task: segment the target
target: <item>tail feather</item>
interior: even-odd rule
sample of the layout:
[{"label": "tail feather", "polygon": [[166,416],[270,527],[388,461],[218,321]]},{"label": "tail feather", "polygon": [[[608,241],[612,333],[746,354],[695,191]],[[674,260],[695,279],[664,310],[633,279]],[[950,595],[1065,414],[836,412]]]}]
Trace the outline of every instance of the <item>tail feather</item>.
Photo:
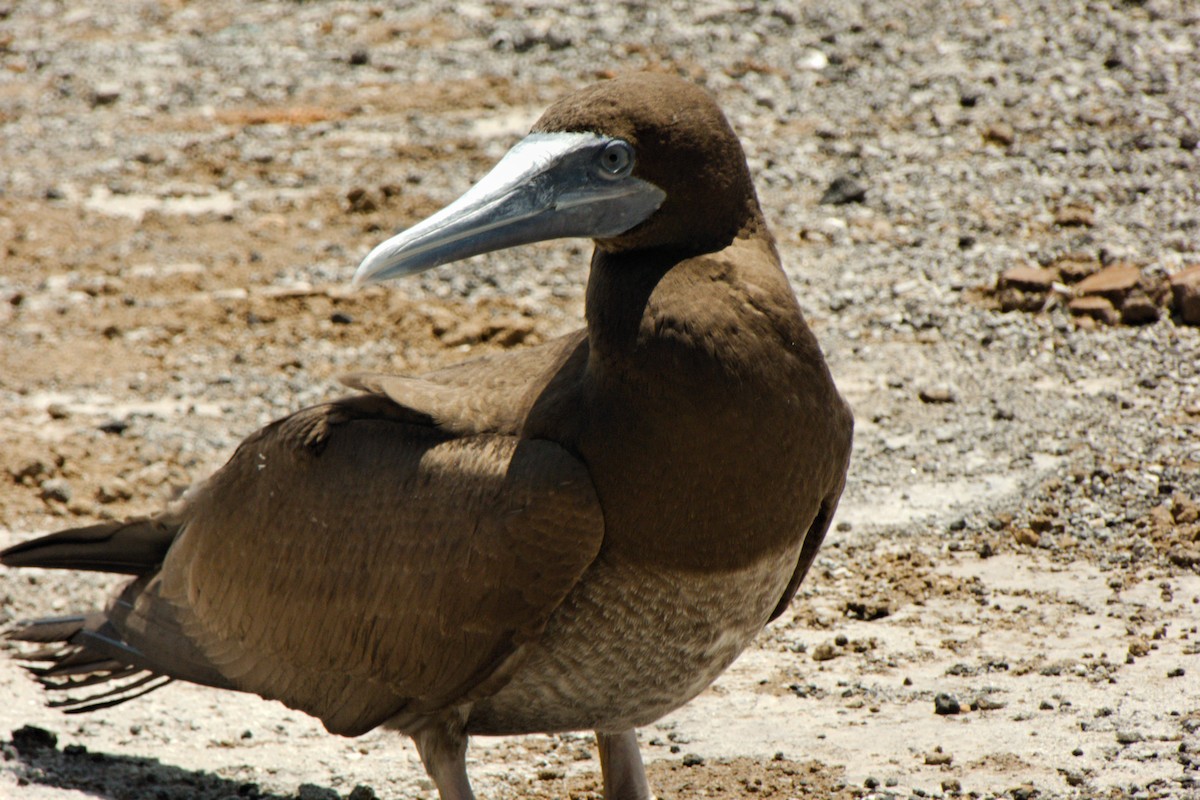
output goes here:
[{"label": "tail feather", "polygon": [[164,517],[130,519],[122,522],[110,522],[58,532],[10,547],[0,553],[0,563],[12,567],[36,567],[106,572],[137,575],[145,574],[160,565],[177,533],[180,525]]},{"label": "tail feather", "polygon": [[[6,639],[38,645],[17,656],[46,689],[61,696],[49,704],[71,714],[111,707],[143,695],[177,679],[224,688],[233,688],[186,631],[188,612],[161,595],[157,573],[184,522],[180,511],[153,517],[111,522],[58,532],[0,551],[0,563],[8,566],[88,570],[136,575],[110,602],[105,611],[22,621],[1,634]],[[90,687],[102,687],[77,696],[70,694]]]},{"label": "tail feather", "polygon": [[5,639],[44,645],[36,649],[18,654],[28,670],[46,690],[53,692],[71,692],[102,684],[107,689],[82,696],[68,696],[48,702],[49,706],[73,714],[110,707],[141,696],[170,682],[172,678],[137,663],[136,651],[126,646],[119,647],[118,653],[135,656],[128,660],[113,652],[113,643],[102,632],[111,628],[103,612],[31,620],[19,623],[2,634]]},{"label": "tail feather", "polygon": [[[70,697],[49,702],[48,706],[59,709],[68,714],[83,713],[116,706],[145,695],[170,683],[173,679],[168,676],[134,670],[134,674],[138,675],[137,679],[117,685],[107,691],[80,697]],[[52,687],[62,689],[79,688],[74,684],[70,686]]]},{"label": "tail feather", "polygon": [[75,615],[45,618],[23,621],[3,633],[5,639],[19,641],[45,643],[65,642],[85,628],[90,622],[97,625],[102,621],[102,615],[97,613],[89,615]]}]

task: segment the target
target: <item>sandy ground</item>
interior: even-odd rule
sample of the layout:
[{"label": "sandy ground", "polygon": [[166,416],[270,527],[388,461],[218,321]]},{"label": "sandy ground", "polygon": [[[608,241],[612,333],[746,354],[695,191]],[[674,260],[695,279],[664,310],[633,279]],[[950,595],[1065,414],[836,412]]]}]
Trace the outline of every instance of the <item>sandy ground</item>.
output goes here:
[{"label": "sandy ground", "polygon": [[[383,4],[146,2],[116,10],[47,2],[0,5],[0,546],[69,525],[153,510],[214,468],[258,425],[340,391],[337,375],[362,370],[420,372],[476,353],[539,342],[579,326],[588,245],[564,241],[481,258],[385,288],[349,291],[352,269],[373,244],[456,197],[560,94],[620,69],[667,68],[705,83],[717,94],[743,139],[796,290],[858,419],[855,461],[835,531],[791,609],[706,693],[640,734],[658,797],[1196,797],[1200,791],[1200,331],[1167,316],[1143,327],[1082,328],[1058,306],[1033,314],[1001,313],[988,295],[1000,270],[1078,252],[1097,261],[1127,260],[1160,277],[1200,260],[1196,96],[1200,22],[1189,3],[874,4],[872,8],[704,4],[656,13],[638,4],[598,4],[590,11],[481,2],[398,9]],[[73,718],[57,713],[11,658],[0,659],[0,797],[219,798],[433,797],[412,747],[386,731],[347,741],[275,703],[178,684],[119,707]],[[478,791],[488,797],[598,797],[598,765],[589,733],[474,741],[469,766]],[[0,573],[0,622],[97,604],[111,580],[28,571]],[[865,202],[835,207],[816,202],[838,174],[854,174],[867,188]],[[1088,219],[1063,221],[1062,206],[1084,203]]]}]

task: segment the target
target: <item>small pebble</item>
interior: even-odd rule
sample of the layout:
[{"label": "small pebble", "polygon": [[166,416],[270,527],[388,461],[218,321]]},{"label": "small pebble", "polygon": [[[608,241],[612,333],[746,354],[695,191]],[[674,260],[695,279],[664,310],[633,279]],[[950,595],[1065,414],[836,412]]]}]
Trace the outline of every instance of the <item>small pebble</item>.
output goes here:
[{"label": "small pebble", "polygon": [[66,480],[59,478],[53,478],[43,481],[40,485],[40,495],[43,500],[65,503],[69,503],[72,499],[73,493],[71,486]]},{"label": "small pebble", "polygon": [[864,202],[866,195],[866,188],[852,177],[844,175],[834,179],[821,197],[819,203],[823,205],[840,205]]},{"label": "small pebble", "polygon": [[939,715],[955,715],[961,713],[961,706],[959,701],[952,695],[945,693],[939,693],[934,698],[935,713]]}]

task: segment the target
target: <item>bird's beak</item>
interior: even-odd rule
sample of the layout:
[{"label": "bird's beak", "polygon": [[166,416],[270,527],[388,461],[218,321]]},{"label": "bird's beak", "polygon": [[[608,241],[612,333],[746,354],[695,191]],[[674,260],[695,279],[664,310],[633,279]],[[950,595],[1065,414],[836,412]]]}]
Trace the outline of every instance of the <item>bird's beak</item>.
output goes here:
[{"label": "bird's beak", "polygon": [[563,237],[587,237],[599,239],[620,235],[646,220],[665,199],[665,193],[654,185],[629,174],[632,165],[614,175],[602,162],[613,146],[629,148],[621,141],[589,133],[534,133],[517,143],[493,170],[455,202],[425,220],[375,247],[360,264],[352,280],[356,286],[418,272],[475,255],[528,243]]}]

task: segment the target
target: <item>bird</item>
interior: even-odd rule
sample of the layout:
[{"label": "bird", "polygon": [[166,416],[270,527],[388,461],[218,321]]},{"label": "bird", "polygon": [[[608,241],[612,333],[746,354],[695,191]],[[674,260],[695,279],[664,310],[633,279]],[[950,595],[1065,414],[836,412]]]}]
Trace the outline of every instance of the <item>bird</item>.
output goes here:
[{"label": "bird", "polygon": [[353,393],[297,411],[245,438],[225,465],[157,514],[60,531],[0,552],[4,565],[109,572],[132,576],[100,609],[14,624],[6,637],[41,645],[24,656],[47,689],[97,692],[58,701],[68,712],[107,708],[176,680],[260,695],[313,715],[333,734],[356,736],[383,725],[410,737],[442,800],[474,798],[466,768],[468,737],[594,730],[605,800],[643,800],[652,797],[635,733],[702,692],[793,599],[829,528],[847,479],[854,421],[802,312],[761,209],[741,143],[711,93],[678,75],[628,73],[590,85],[555,101],[491,171],[451,205],[371,249],[353,276],[355,285],[374,283],[521,244],[566,237],[593,239],[582,330],[551,341],[478,357],[417,377],[362,372],[345,379]]}]

